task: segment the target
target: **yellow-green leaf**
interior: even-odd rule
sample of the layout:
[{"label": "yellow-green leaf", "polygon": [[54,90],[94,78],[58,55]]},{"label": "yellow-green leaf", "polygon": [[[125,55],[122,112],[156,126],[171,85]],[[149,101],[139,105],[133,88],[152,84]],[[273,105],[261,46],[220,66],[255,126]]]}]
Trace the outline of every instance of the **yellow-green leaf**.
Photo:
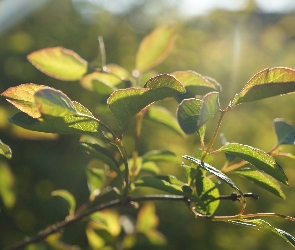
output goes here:
[{"label": "yellow-green leaf", "polygon": [[191,95],[188,97],[193,97],[196,95],[203,95],[211,91],[219,91],[219,88],[218,88],[210,82],[207,78],[196,72],[190,70],[186,71],[177,71],[170,74],[172,75],[184,85],[186,89],[186,91],[185,95]]},{"label": "yellow-green leaf", "polygon": [[46,115],[58,117],[62,117],[76,114],[78,113],[73,103],[68,96],[67,96],[62,92],[61,91],[50,88],[42,88],[42,89],[36,92],[35,95],[35,99],[36,105],[39,110],[41,114]]},{"label": "yellow-green leaf", "polygon": [[236,94],[232,104],[236,105],[240,104],[254,101],[274,96],[290,93],[295,91],[295,70],[290,68],[282,67],[277,67],[275,68],[268,68],[261,71],[254,75],[247,83],[240,93]]},{"label": "yellow-green leaf", "polygon": [[49,88],[49,87],[41,85],[33,84],[34,83],[29,83],[27,84],[23,84],[15,87],[11,87],[2,93],[1,95],[6,98],[7,101],[11,103],[20,110],[24,112],[30,116],[34,118],[38,118],[42,115],[41,114],[38,108],[36,107],[35,102],[35,98],[34,96],[36,92],[44,88]]},{"label": "yellow-green leaf", "polygon": [[68,203],[69,209],[69,216],[72,217],[74,216],[74,214],[76,206],[76,202],[74,197],[70,192],[66,190],[60,189],[61,190],[56,190],[51,193],[53,197],[54,196],[58,196],[62,198]]},{"label": "yellow-green leaf", "polygon": [[146,36],[142,41],[137,52],[136,59],[136,69],[142,73],[150,69],[158,64],[163,61],[170,51],[174,43],[175,37],[175,26],[170,24],[164,25],[158,28]]},{"label": "yellow-green leaf", "polygon": [[277,196],[278,196],[284,199],[286,198],[279,184],[275,179],[268,175],[263,173],[256,170],[243,170],[239,171],[234,171],[233,173],[244,177],[250,180],[254,183],[261,187]]},{"label": "yellow-green leaf", "polygon": [[[17,125],[26,129],[36,131],[48,133],[71,134],[90,134],[104,138],[104,136],[102,133],[101,126],[95,121],[89,118],[76,116],[77,115],[72,115],[61,117],[53,117],[47,116],[43,118],[37,119],[30,116],[21,112],[14,115],[8,120]],[[89,115],[87,116],[92,116],[91,112],[79,103],[73,102],[77,111],[82,114]]]},{"label": "yellow-green leaf", "polygon": [[7,159],[11,159],[12,155],[12,152],[9,146],[5,144],[0,140],[0,155],[2,155],[6,157]]},{"label": "yellow-green leaf", "polygon": [[87,71],[88,64],[85,60],[81,58],[78,54],[71,50],[66,49],[61,47],[55,47],[49,48],[39,50],[31,53],[27,57],[30,62],[38,69],[49,76],[57,79],[64,80],[74,81],[80,79]]},{"label": "yellow-green leaf", "polygon": [[273,177],[277,180],[284,184],[288,185],[288,180],[281,166],[276,162],[274,158],[265,152],[259,149],[246,145],[244,145],[236,143],[229,143],[226,145],[221,147],[219,150],[225,152],[230,153],[239,157],[247,161],[254,166],[262,170]]},{"label": "yellow-green leaf", "polygon": [[149,108],[144,117],[144,118],[161,124],[173,131],[179,135],[183,137],[184,134],[183,133],[175,117],[176,116],[173,116],[171,112],[169,112],[166,108],[159,106],[154,106],[154,105]]},{"label": "yellow-green leaf", "polygon": [[143,88],[129,88],[120,90],[116,90],[108,99],[107,102],[113,114],[122,128],[126,126],[131,119],[139,112],[146,107],[156,101],[162,100],[168,97],[172,97],[178,94],[185,92],[185,89],[181,83],[172,76],[167,74],[162,74],[150,79]]},{"label": "yellow-green leaf", "polygon": [[14,189],[14,177],[9,167],[4,161],[0,161],[0,196],[2,199],[3,203],[6,208],[12,208],[14,205],[16,201],[16,195]]}]

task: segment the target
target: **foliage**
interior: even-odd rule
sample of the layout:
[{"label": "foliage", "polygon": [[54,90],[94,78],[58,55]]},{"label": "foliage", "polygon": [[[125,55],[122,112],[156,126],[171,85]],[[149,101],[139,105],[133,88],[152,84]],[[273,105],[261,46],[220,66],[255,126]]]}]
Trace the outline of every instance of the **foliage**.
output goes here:
[{"label": "foliage", "polygon": [[[279,95],[295,92],[295,70],[283,67],[268,68],[255,74],[225,108],[221,108],[219,97],[222,89],[217,81],[193,71],[178,71],[167,74],[153,74],[152,69],[166,57],[171,49],[175,39],[175,26],[169,24],[160,27],[145,37],[140,44],[135,61],[136,69],[130,74],[121,66],[105,63],[105,53],[102,39],[100,38],[101,68],[88,68],[88,63],[73,51],[59,47],[38,50],[28,56],[29,61],[38,69],[49,76],[61,80],[80,80],[81,86],[99,96],[108,96],[107,103],[109,110],[119,125],[109,124],[95,117],[92,112],[78,102],[72,100],[61,91],[51,87],[29,83],[9,88],[1,94],[8,101],[21,111],[8,119],[13,123],[25,129],[47,133],[74,134],[81,136],[80,143],[91,157],[100,159],[104,164],[103,170],[97,167],[85,169],[89,191],[89,200],[76,209],[76,200],[68,190],[55,190],[52,195],[61,197],[68,203],[69,211],[64,221],[57,223],[28,240],[7,248],[16,249],[41,240],[85,218],[89,219],[86,229],[89,245],[93,248],[109,249],[119,244],[126,249],[147,244],[158,246],[165,244],[165,237],[157,230],[158,222],[153,203],[148,203],[140,209],[135,223],[126,216],[119,214],[110,208],[122,206],[138,206],[137,202],[162,200],[164,202],[183,202],[196,219],[205,219],[215,221],[222,221],[268,231],[284,239],[294,247],[295,243],[294,237],[288,233],[272,226],[267,222],[256,217],[278,217],[294,221],[294,217],[273,213],[246,213],[246,198],[258,199],[258,195],[245,192],[227,174],[245,177],[271,193],[281,198],[286,198],[279,183],[288,185],[288,179],[283,169],[274,157],[279,156],[294,158],[289,152],[282,152],[280,146],[286,144],[294,145],[294,127],[282,118],[273,121],[278,141],[269,152],[247,145],[227,142],[224,136],[221,137],[223,145],[219,148],[212,150],[218,131],[225,116],[239,105]],[[184,155],[181,166],[186,173],[186,180],[181,180],[172,174],[160,175],[159,161],[171,165],[180,162],[175,153],[165,150],[153,150],[140,155],[138,149],[143,124],[147,120],[163,125],[166,129],[181,136],[198,133],[201,148],[193,149],[194,156]],[[242,207],[236,215],[215,215],[222,200],[237,201]],[[127,151],[123,140],[128,127],[134,128],[134,145],[132,154]],[[168,98],[177,101],[176,117],[166,108],[153,103],[160,101],[164,102]],[[12,206],[6,197],[11,195],[11,182],[3,182],[0,192],[7,207]],[[215,115],[220,115],[212,135],[206,135],[206,125]],[[212,158],[223,153],[226,157],[222,169],[213,166]],[[219,180],[227,184],[235,191],[230,195],[221,195]],[[135,196],[142,187],[152,188],[161,192],[150,195]],[[8,146],[1,142],[0,153],[7,158],[11,158],[11,152]],[[52,247],[64,245],[58,236],[45,241]],[[3,170],[7,180],[10,174],[7,170]],[[143,80],[147,74],[151,76],[145,83]]]}]

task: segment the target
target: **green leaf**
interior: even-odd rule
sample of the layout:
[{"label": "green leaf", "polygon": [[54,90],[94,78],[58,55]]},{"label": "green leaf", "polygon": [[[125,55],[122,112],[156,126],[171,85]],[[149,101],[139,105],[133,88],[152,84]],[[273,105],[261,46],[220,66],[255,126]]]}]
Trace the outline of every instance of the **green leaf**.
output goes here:
[{"label": "green leaf", "polygon": [[14,189],[14,183],[15,179],[9,167],[4,161],[0,161],[0,196],[2,199],[3,203],[6,208],[12,208],[14,205],[16,201],[16,195]]},{"label": "green leaf", "polygon": [[280,67],[274,68],[268,68],[261,71],[254,75],[247,83],[240,93],[236,94],[232,104],[236,105],[240,104],[254,101],[266,98],[284,94],[290,93],[295,91],[295,70],[290,68]]},{"label": "green leaf", "polygon": [[12,157],[12,152],[9,146],[5,144],[0,140],[0,155],[2,155],[6,157],[7,159],[11,159]]},{"label": "green leaf", "polygon": [[95,92],[101,95],[109,95],[113,92],[119,88],[123,88],[125,86],[125,82],[118,77],[112,74],[103,72],[94,72],[89,74],[88,74],[83,77],[80,79],[80,83],[84,88]]},{"label": "green leaf", "polygon": [[220,108],[219,99],[219,92],[210,92],[203,97],[202,102],[203,100],[202,105],[197,124],[198,129],[199,128],[203,125],[218,112]]},{"label": "green leaf", "polygon": [[190,156],[186,155],[184,155],[183,158],[196,165],[204,169],[212,174],[216,176],[238,191],[241,195],[242,193],[238,187],[236,186],[232,180],[219,170],[204,162],[200,161],[200,160]]},{"label": "green leaf", "polygon": [[168,97],[172,97],[176,95],[185,91],[185,90],[181,83],[172,76],[166,74],[162,74],[150,79],[143,88],[129,88],[120,90],[116,90],[108,99],[107,102],[113,114],[119,123],[121,127],[125,127],[130,120],[139,112],[146,107],[156,101],[162,100]]},{"label": "green leaf", "polygon": [[178,158],[173,152],[166,150],[154,150],[148,152],[142,156],[142,161],[143,163],[151,161],[155,162],[159,162],[159,161],[171,163],[175,164],[179,163],[179,159]]},{"label": "green leaf", "polygon": [[141,42],[138,50],[136,56],[136,69],[141,73],[142,73],[148,70],[162,62],[170,52],[173,46],[175,38],[175,25],[168,24],[160,27],[155,30],[146,36]]},{"label": "green leaf", "polygon": [[177,121],[173,115],[166,109],[162,107],[152,105],[154,106],[149,107],[149,108],[144,117],[144,118],[149,120],[155,122],[159,123],[165,126],[171,130],[175,132],[179,135],[183,137],[184,134],[183,133]]},{"label": "green leaf", "polygon": [[[36,131],[49,133],[70,134],[90,134],[95,136],[99,136],[104,139],[104,135],[102,134],[101,127],[98,123],[89,118],[76,116],[77,115],[73,115],[62,117],[53,117],[47,116],[43,118],[37,119],[30,116],[21,112],[14,115],[8,120],[17,125],[26,129]],[[75,107],[78,112],[92,117],[92,113],[83,106],[77,102],[73,102]]]},{"label": "green leaf", "polygon": [[270,176],[256,170],[243,170],[239,171],[234,171],[233,173],[238,175],[243,176],[250,180],[254,183],[275,195],[284,199],[286,198],[281,188],[281,187],[276,180],[271,177]]},{"label": "green leaf", "polygon": [[157,176],[155,177],[144,177],[141,179],[135,182],[135,185],[139,187],[148,187],[157,189],[171,194],[178,195],[185,195],[183,189],[184,183],[180,181],[173,176]]},{"label": "green leaf", "polygon": [[267,222],[263,220],[259,219],[246,219],[242,220],[237,220],[233,221],[229,220],[228,222],[238,225],[240,225],[254,228],[258,230],[266,232],[280,237],[285,240],[294,247],[295,247],[295,237],[288,233],[280,229],[276,228],[272,226]]},{"label": "green leaf", "polygon": [[121,172],[120,171],[118,162],[115,159],[113,155],[110,150],[109,150],[104,147],[100,146],[101,145],[90,143],[84,142],[80,145],[83,146],[85,150],[95,157],[99,159],[109,166],[112,170],[116,172],[119,176],[121,176]]},{"label": "green leaf", "polygon": [[70,192],[66,190],[60,189],[61,190],[56,190],[51,193],[52,196],[58,196],[62,198],[68,203],[69,209],[69,216],[72,217],[74,216],[76,206],[76,202],[74,197]]},{"label": "green leaf", "polygon": [[2,96],[6,98],[6,100],[12,104],[20,110],[26,113],[32,117],[37,118],[41,117],[41,114],[38,108],[36,107],[35,102],[35,98],[34,96],[36,92],[44,88],[48,88],[47,86],[39,85],[30,83],[28,84],[23,84],[15,87],[11,87],[1,94]]},{"label": "green leaf", "polygon": [[35,99],[36,105],[38,108],[41,114],[46,115],[57,117],[62,117],[76,114],[78,113],[72,101],[62,92],[61,91],[49,88],[43,88],[35,93]]},{"label": "green leaf", "polygon": [[195,95],[203,95],[213,90],[215,90],[219,91],[219,88],[218,88],[210,82],[207,78],[196,72],[188,70],[189,71],[177,71],[170,74],[172,75],[184,85],[186,89],[186,93],[180,96],[184,96],[186,97],[181,99],[186,99],[195,97]]},{"label": "green leaf", "polygon": [[284,184],[288,185],[288,180],[281,166],[276,162],[274,158],[265,152],[259,149],[246,145],[244,145],[236,143],[230,143],[226,145],[221,147],[218,151],[221,151],[230,153],[239,157],[247,161],[254,166],[262,170],[273,177],[277,180]]},{"label": "green leaf", "polygon": [[196,181],[196,187],[198,195],[199,198],[203,201],[205,206],[205,210],[204,211],[203,206],[198,206],[198,202],[196,205],[197,205],[196,209],[198,213],[204,214],[207,215],[211,215],[215,212],[218,207],[220,202],[219,197],[219,190],[211,179],[207,178],[205,174],[205,170],[201,169],[196,170],[198,171]]},{"label": "green leaf", "polygon": [[52,48],[48,48],[39,50],[32,53],[27,56],[28,60],[38,69],[49,76],[62,80],[74,81],[80,79],[87,71],[88,63],[73,51],[60,47],[54,47]]},{"label": "green leaf", "polygon": [[187,134],[191,134],[199,130],[199,128],[197,125],[203,102],[202,100],[201,100],[193,98],[189,99],[184,99],[179,105],[177,109],[177,116],[178,122],[182,130]]},{"label": "green leaf", "polygon": [[106,178],[105,173],[106,172],[101,169],[90,168],[92,169],[86,169],[88,187],[90,191],[90,196],[89,200],[92,201],[100,194],[100,189],[104,183],[104,182]]},{"label": "green leaf", "polygon": [[[222,145],[224,146],[228,144],[228,143],[224,134],[222,132],[220,135],[220,140]],[[227,161],[229,162],[233,161],[236,157],[235,155],[227,153],[225,153]]]},{"label": "green leaf", "polygon": [[274,128],[277,136],[278,144],[281,145],[286,144],[295,145],[295,127],[294,127],[283,119],[275,119],[274,122]]},{"label": "green leaf", "polygon": [[143,233],[153,229],[157,227],[159,222],[159,220],[155,213],[155,205],[152,203],[146,203],[140,210],[137,217],[136,226],[136,230],[137,232],[141,232]]},{"label": "green leaf", "polygon": [[160,173],[160,169],[158,165],[154,162],[148,161],[149,162],[142,163],[141,170],[141,171],[145,171],[153,173],[157,175]]},{"label": "green leaf", "polygon": [[132,77],[130,73],[124,68],[116,64],[107,64],[105,67],[107,72],[114,75],[118,77],[122,80],[126,82],[132,80]]}]

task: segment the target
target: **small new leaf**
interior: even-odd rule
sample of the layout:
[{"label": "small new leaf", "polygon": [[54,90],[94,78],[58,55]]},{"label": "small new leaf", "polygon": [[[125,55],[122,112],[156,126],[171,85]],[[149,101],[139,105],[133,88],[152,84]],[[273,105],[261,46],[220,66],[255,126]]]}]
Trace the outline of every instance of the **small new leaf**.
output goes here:
[{"label": "small new leaf", "polygon": [[78,113],[72,101],[63,93],[61,91],[50,88],[43,88],[35,93],[35,103],[41,114],[46,115],[57,117],[61,117],[73,115]]},{"label": "small new leaf", "polygon": [[27,56],[28,60],[38,69],[42,72],[54,78],[62,80],[74,81],[80,79],[87,71],[88,63],[73,51],[60,47],[54,47],[52,48],[48,48],[39,50],[32,53]]},{"label": "small new leaf", "polygon": [[294,127],[283,119],[275,119],[273,125],[274,123],[274,128],[277,136],[278,144],[279,145],[289,144],[290,145],[295,145],[295,127]]},{"label": "small new leaf", "polygon": [[75,210],[76,206],[76,202],[74,197],[69,191],[60,189],[62,190],[56,190],[51,193],[53,197],[54,196],[58,196],[62,198],[68,203],[69,209],[69,217],[73,217],[74,215]]},{"label": "small new leaf", "polygon": [[265,152],[259,149],[246,145],[244,145],[236,143],[230,143],[226,145],[221,147],[218,151],[220,151],[230,153],[239,157],[247,161],[254,166],[262,170],[273,177],[277,180],[286,185],[288,185],[288,180],[281,166],[276,162],[274,158]]},{"label": "small new leaf", "polygon": [[250,102],[266,98],[285,94],[290,93],[295,91],[295,70],[290,68],[282,67],[277,67],[273,68],[268,68],[261,71],[254,75],[247,83],[240,93],[236,94],[234,99],[232,102],[233,105],[238,105],[238,104]]},{"label": "small new leaf", "polygon": [[141,73],[142,73],[148,70],[162,62],[169,53],[173,46],[175,39],[175,26],[170,24],[164,25],[158,28],[146,36],[142,41],[137,52],[136,57],[136,69]]},{"label": "small new leaf", "polygon": [[8,159],[11,159],[12,155],[12,152],[9,146],[5,144],[0,140],[0,155],[2,155]]}]

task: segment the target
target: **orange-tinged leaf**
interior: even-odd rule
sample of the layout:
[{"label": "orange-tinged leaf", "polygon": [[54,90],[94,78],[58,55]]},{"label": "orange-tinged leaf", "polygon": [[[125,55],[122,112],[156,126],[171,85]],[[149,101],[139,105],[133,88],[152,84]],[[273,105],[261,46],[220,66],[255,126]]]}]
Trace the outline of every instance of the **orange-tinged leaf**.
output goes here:
[{"label": "orange-tinged leaf", "polygon": [[158,28],[149,34],[143,39],[137,52],[136,59],[136,69],[142,73],[150,69],[158,64],[163,61],[170,51],[174,43],[175,39],[175,26],[170,24],[166,24]]},{"label": "orange-tinged leaf", "polygon": [[28,60],[38,69],[42,72],[54,78],[62,80],[74,81],[80,79],[87,71],[88,64],[85,60],[81,58],[78,54],[71,50],[66,49],[62,47],[55,47],[43,49],[33,52],[27,56]]},{"label": "orange-tinged leaf", "polygon": [[20,110],[34,118],[38,118],[42,116],[35,104],[35,100],[34,96],[36,92],[44,88],[49,88],[46,86],[29,83],[27,84],[23,84],[15,87],[11,87],[1,94],[2,96],[6,98],[7,101],[11,103]]},{"label": "orange-tinged leaf", "polygon": [[233,105],[238,105],[238,104],[250,102],[266,98],[285,94],[290,93],[295,91],[295,70],[290,68],[282,67],[278,67],[274,68],[268,68],[261,71],[254,75],[247,83],[240,93],[236,94],[234,99],[232,102]]}]

